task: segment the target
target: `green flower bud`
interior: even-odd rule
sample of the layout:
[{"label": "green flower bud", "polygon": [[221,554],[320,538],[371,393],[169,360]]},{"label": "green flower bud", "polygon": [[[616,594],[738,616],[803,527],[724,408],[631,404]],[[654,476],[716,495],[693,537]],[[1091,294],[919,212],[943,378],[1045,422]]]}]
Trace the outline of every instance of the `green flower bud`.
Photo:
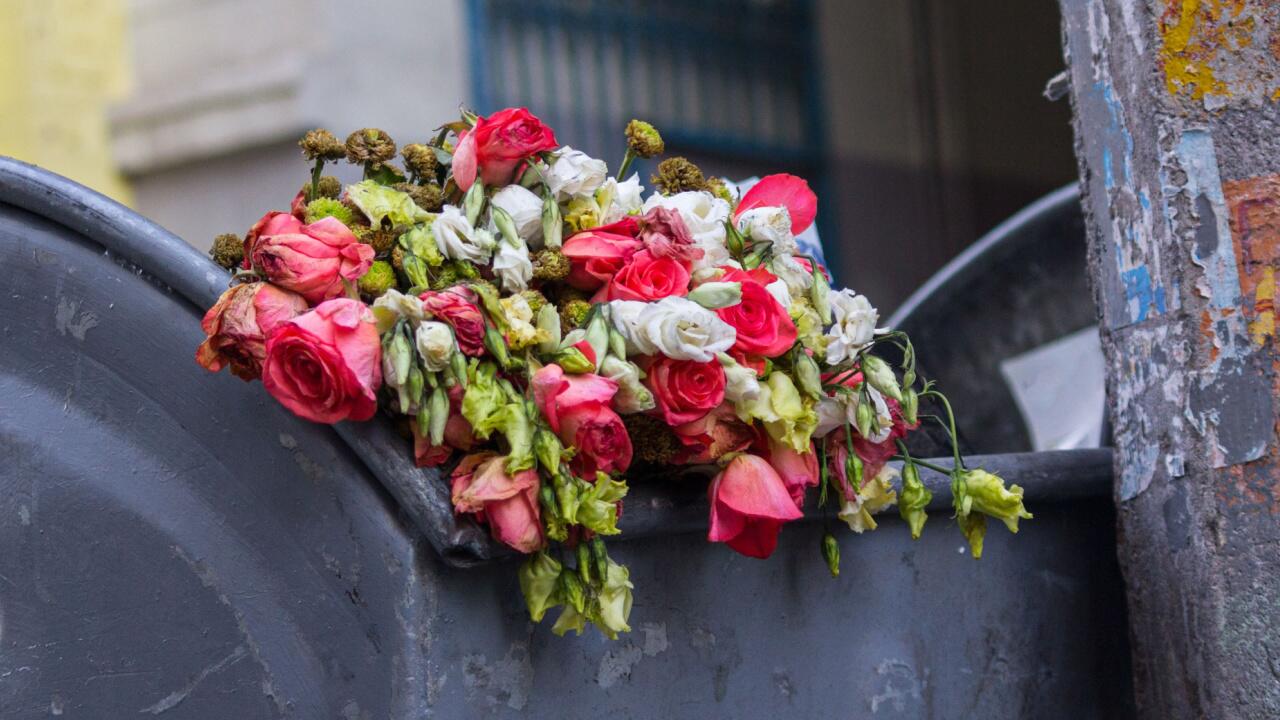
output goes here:
[{"label": "green flower bud", "polygon": [[542,226],[544,247],[551,249],[559,249],[562,244],[563,221],[558,204],[552,194],[547,194],[544,198],[542,213]]},{"label": "green flower bud", "polygon": [[579,579],[586,585],[594,585],[592,569],[592,562],[589,548],[585,542],[581,542],[576,546],[577,569]]},{"label": "green flower bud", "polygon": [[980,559],[982,555],[986,528],[986,516],[978,514],[970,515],[957,515],[957,523],[970,546],[971,554],[974,559]]},{"label": "green flower bud", "polygon": [[813,281],[809,290],[809,296],[811,304],[818,314],[821,322],[825,326],[833,322],[832,311],[829,300],[830,288],[825,276],[814,261],[812,268],[812,275]]},{"label": "green flower bud", "polygon": [[477,179],[472,185],[465,195],[463,201],[463,207],[468,223],[474,225],[479,217],[485,205],[485,190],[483,182]]},{"label": "green flower bud", "polygon": [[533,444],[534,455],[543,468],[551,475],[556,475],[559,471],[562,458],[563,447],[557,436],[546,428],[540,428],[534,433]]},{"label": "green flower bud", "polygon": [[856,410],[856,427],[859,434],[865,438],[869,437],[873,434],[872,427],[875,413],[868,398],[863,397],[858,403]]},{"label": "green flower bud", "polygon": [[[425,381],[423,373],[416,362],[410,366],[407,382],[407,390],[411,406],[420,406],[423,399],[423,392]],[[409,407],[402,407],[402,411],[407,412]]]},{"label": "green flower bud", "polygon": [[450,357],[450,362],[451,370],[455,378],[461,386],[466,387],[468,383],[467,362],[466,357],[460,352],[455,352]]},{"label": "green flower bud", "polygon": [[540,341],[537,349],[540,354],[547,355],[555,352],[562,338],[560,317],[556,307],[546,302],[537,310],[536,327],[544,338]]},{"label": "green flower bud", "polygon": [[443,440],[445,428],[449,414],[449,400],[444,388],[440,385],[432,392],[429,404],[431,416],[430,420],[429,435],[432,444],[437,445],[443,444]]},{"label": "green flower bud", "polygon": [[603,312],[597,311],[586,326],[586,341],[591,347],[598,362],[603,360],[609,352],[610,336],[610,325],[605,319]]},{"label": "green flower bud", "polygon": [[656,128],[650,123],[637,119],[632,119],[625,128],[625,132],[628,148],[636,157],[648,159],[661,154],[665,151],[664,141]]},{"label": "green flower bud", "polygon": [[419,256],[411,254],[406,254],[402,260],[402,268],[412,287],[417,288],[425,288],[429,287],[430,281],[427,265]]},{"label": "green flower bud", "polygon": [[515,247],[521,247],[523,244],[519,236],[513,219],[507,211],[497,205],[493,205],[490,209],[490,213],[495,225],[506,242]]},{"label": "green flower bud", "polygon": [[837,539],[829,532],[824,532],[821,542],[821,552],[832,577],[838,577],[840,572],[840,549]]},{"label": "green flower bud", "polygon": [[1023,489],[1017,485],[1006,487],[1003,479],[982,469],[965,470],[959,474],[959,491],[956,496],[956,507],[959,515],[968,515],[975,511],[1002,520],[1010,532],[1016,533],[1018,529],[1018,520],[1022,518],[1029,519],[1033,517],[1023,506]]},{"label": "green flower bud", "polygon": [[862,370],[868,383],[883,394],[900,402],[903,398],[894,373],[888,363],[876,356],[865,353],[862,357]]},{"label": "green flower bud", "polygon": [[903,419],[909,424],[913,425],[917,422],[918,408],[918,395],[916,391],[909,388],[903,392],[903,399],[900,406]]},{"label": "green flower bud", "polygon": [[927,520],[926,508],[932,499],[932,492],[927,489],[920,480],[918,467],[909,460],[902,469],[902,487],[899,497],[899,514],[908,523],[913,539],[918,539]]},{"label": "green flower bud", "polygon": [[577,511],[579,500],[577,484],[572,482],[562,473],[552,473],[552,483],[560,510],[561,515],[567,523],[577,524]]},{"label": "green flower bud", "polygon": [[733,258],[740,258],[744,252],[745,242],[743,237],[731,220],[725,220],[726,236],[726,245]]},{"label": "green flower bud", "polygon": [[358,281],[359,290],[366,295],[375,298],[382,295],[389,289],[396,285],[395,271],[388,262],[379,260],[372,263],[368,271]]},{"label": "green flower bud", "polygon": [[688,299],[705,308],[714,310],[738,305],[742,298],[741,282],[706,282],[699,285],[688,293]]},{"label": "green flower bud", "polygon": [[806,353],[798,350],[795,355],[794,369],[800,390],[812,399],[816,401],[825,396],[821,382],[820,371],[815,361]]},{"label": "green flower bud", "polygon": [[503,369],[508,369],[512,363],[512,359],[508,351],[507,345],[501,333],[495,328],[491,326],[486,326],[484,338],[484,346],[488,351],[498,362]]},{"label": "green flower bud", "polygon": [[568,538],[568,525],[561,516],[554,492],[549,485],[543,484],[538,490],[539,503],[543,512],[541,517],[548,538],[558,542],[565,542]]},{"label": "green flower bud", "polygon": [[846,477],[855,491],[861,488],[863,484],[864,470],[864,464],[861,458],[854,452],[847,453],[846,468]]},{"label": "green flower bud", "polygon": [[568,374],[585,374],[595,372],[596,367],[577,347],[569,347],[555,353],[553,360]]},{"label": "green flower bud", "polygon": [[[581,564],[576,573],[574,569],[563,568],[558,579],[559,590],[562,600],[566,605],[579,613],[585,613],[588,594],[587,583],[581,578]],[[580,544],[579,547],[582,551],[586,550],[585,546]],[[580,552],[579,558],[583,557]]]},{"label": "green flower bud", "polygon": [[542,620],[547,610],[560,604],[560,576],[563,569],[561,563],[544,551],[540,551],[531,556],[523,563],[518,572],[519,584],[532,620],[537,623]]},{"label": "green flower bud", "polygon": [[625,361],[627,356],[626,347],[626,341],[622,334],[614,328],[610,326],[609,333],[609,353],[619,360]]}]

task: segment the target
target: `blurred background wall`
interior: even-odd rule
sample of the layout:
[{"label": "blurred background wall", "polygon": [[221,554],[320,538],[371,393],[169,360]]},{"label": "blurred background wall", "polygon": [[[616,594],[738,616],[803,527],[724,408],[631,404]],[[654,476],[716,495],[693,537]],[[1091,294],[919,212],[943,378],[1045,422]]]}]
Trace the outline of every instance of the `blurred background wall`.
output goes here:
[{"label": "blurred background wall", "polygon": [[481,112],[524,103],[554,126],[562,141],[616,163],[621,155],[621,128],[630,117],[648,118],[661,128],[670,148],[731,179],[785,170],[808,177],[820,193],[819,226],[839,281],[870,295],[886,313],[947,260],[1016,209],[1075,177],[1068,108],[1040,96],[1046,81],[1062,69],[1058,10],[1053,0],[631,0],[383,0],[358,4],[338,0],[15,0],[18,20],[0,24],[0,151],[49,167],[125,200],[201,248],[220,232],[244,232],[265,210],[284,206],[307,175],[294,141],[308,128],[324,125],[341,136],[361,126],[383,127],[400,143],[421,140],[465,104]]}]

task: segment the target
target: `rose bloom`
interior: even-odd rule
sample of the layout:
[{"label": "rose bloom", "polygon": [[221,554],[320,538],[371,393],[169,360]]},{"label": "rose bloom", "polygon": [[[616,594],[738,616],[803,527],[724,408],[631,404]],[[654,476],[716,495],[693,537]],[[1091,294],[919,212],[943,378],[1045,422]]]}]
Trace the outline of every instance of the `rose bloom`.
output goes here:
[{"label": "rose bloom", "polygon": [[687,295],[691,275],[684,265],[672,257],[654,257],[648,250],[641,250],[633,255],[630,260],[611,278],[610,282],[593,297],[592,302],[619,300],[655,301],[667,297]]},{"label": "rose bloom", "polygon": [[525,108],[508,108],[484,117],[478,117],[475,126],[462,137],[455,151],[452,165],[456,182],[463,191],[468,190],[478,176],[488,186],[498,186],[510,183],[518,166],[524,161],[537,153],[555,149],[559,146],[553,131]]},{"label": "rose bloom", "polygon": [[452,474],[452,501],[457,513],[473,513],[488,523],[494,538],[520,552],[528,554],[536,551],[544,545],[538,500],[539,482],[537,471],[532,469],[509,475],[505,471],[506,458],[492,453],[482,452],[466,456]]},{"label": "rose bloom", "polygon": [[641,222],[642,228],[639,237],[650,254],[657,258],[669,257],[681,263],[688,271],[691,267],[694,261],[703,257],[703,250],[694,245],[694,240],[679,212],[663,207],[654,207],[645,213]]},{"label": "rose bloom", "polygon": [[725,267],[726,271],[720,280],[726,282],[742,282],[742,299],[739,304],[714,311],[725,321],[736,329],[737,336],[733,350],[744,355],[775,357],[781,355],[797,341],[797,330],[787,311],[765,287],[777,279],[763,267],[748,271]]},{"label": "rose bloom", "polygon": [[208,338],[197,348],[196,361],[209,370],[215,372],[230,364],[231,373],[246,381],[261,377],[262,363],[266,356],[266,339],[279,324],[307,311],[307,303],[300,295],[267,283],[251,283],[233,286],[223,293],[215,305],[208,310],[202,321],[202,327]]},{"label": "rose bloom", "polygon": [[763,444],[761,454],[778,473],[793,500],[798,508],[803,508],[805,492],[808,488],[818,486],[820,479],[820,473],[818,457],[815,447],[811,444],[808,452],[799,453],[789,446],[768,438]]},{"label": "rose bloom", "polygon": [[646,384],[653,393],[656,403],[656,411],[668,425],[675,426],[697,420],[724,401],[726,379],[724,370],[718,361],[702,362],[674,359],[664,356],[657,356],[647,368]]},{"label": "rose bloom", "polygon": [[630,439],[620,417],[609,407],[618,387],[613,380],[594,374],[567,375],[557,364],[548,364],[537,371],[531,380],[535,400],[551,428],[565,445],[578,449],[573,461],[574,471],[590,479],[597,472],[625,471],[631,461],[633,451]]},{"label": "rose bloom", "polygon": [[345,420],[369,420],[377,409],[376,392],[381,383],[380,342],[372,311],[360,301],[340,298],[323,302],[311,311],[280,324],[268,338],[262,378],[266,390],[287,408],[299,416],[315,422],[331,424]]},{"label": "rose bloom", "polygon": [[672,428],[684,447],[672,461],[677,464],[710,464],[730,453],[746,450],[757,438],[757,431],[738,417],[734,408],[730,403],[724,403],[698,419]]},{"label": "rose bloom", "polygon": [[769,557],[776,547],[778,535],[784,523],[801,518],[803,514],[796,505],[776,470],[764,458],[749,454],[740,454],[733,458],[725,468],[714,478],[708,490],[711,506],[708,542],[725,542],[731,548],[744,555],[761,559]]},{"label": "rose bloom", "polygon": [[816,217],[817,205],[817,198],[806,181],[799,177],[787,174],[774,174],[762,178],[749,190],[743,195],[735,211],[735,223],[747,212],[756,208],[767,207],[780,207],[787,209],[791,225],[791,235],[798,235],[810,226]]},{"label": "rose bloom", "polygon": [[476,303],[477,299],[474,292],[467,287],[455,286],[442,291],[425,291],[419,296],[426,312],[452,327],[459,347],[464,354],[476,357],[481,357],[485,353],[483,341],[485,332],[484,319]]},{"label": "rose bloom", "polygon": [[570,273],[566,279],[567,283],[580,290],[593,291],[608,283],[641,247],[641,243],[636,237],[639,225],[634,218],[625,218],[619,222],[575,233],[563,242],[562,251],[571,264]]},{"label": "rose bloom", "polygon": [[254,225],[245,239],[245,264],[262,272],[271,283],[300,294],[312,305],[345,293],[343,281],[356,282],[369,268],[375,256],[373,248],[358,241],[353,233],[338,219],[330,217],[305,225],[291,214],[272,212],[267,214]]}]

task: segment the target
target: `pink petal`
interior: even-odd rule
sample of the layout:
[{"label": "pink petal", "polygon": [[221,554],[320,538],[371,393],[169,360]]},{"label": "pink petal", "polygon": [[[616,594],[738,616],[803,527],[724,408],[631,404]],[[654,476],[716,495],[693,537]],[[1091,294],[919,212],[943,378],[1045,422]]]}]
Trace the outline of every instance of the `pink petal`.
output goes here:
[{"label": "pink petal", "polygon": [[798,235],[811,225],[816,215],[817,205],[817,198],[804,179],[788,174],[775,174],[764,177],[749,190],[742,198],[735,213],[735,219],[748,210],[759,207],[784,207],[788,209],[792,223],[792,233]]},{"label": "pink petal", "polygon": [[474,133],[468,133],[463,136],[455,150],[452,163],[453,173],[455,181],[461,190],[465,191],[469,189],[474,182],[477,174],[477,151]]}]

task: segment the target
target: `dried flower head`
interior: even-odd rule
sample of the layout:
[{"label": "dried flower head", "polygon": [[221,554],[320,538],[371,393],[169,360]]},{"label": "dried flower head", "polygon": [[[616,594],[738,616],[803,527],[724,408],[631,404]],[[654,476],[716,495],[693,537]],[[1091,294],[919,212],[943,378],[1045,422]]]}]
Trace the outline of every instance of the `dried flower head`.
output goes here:
[{"label": "dried flower head", "polygon": [[536,315],[547,302],[547,298],[538,290],[530,289],[521,292],[520,295],[525,298],[532,312]]},{"label": "dried flower head", "polygon": [[303,155],[309,160],[340,160],[345,156],[346,151],[343,145],[332,133],[324,129],[315,129],[307,132],[299,142]]},{"label": "dried flower head", "polygon": [[651,183],[660,190],[663,195],[673,195],[681,192],[708,190],[709,186],[701,170],[693,163],[686,158],[678,156],[661,161],[658,166],[656,175],[651,176]]},{"label": "dried flower head", "polygon": [[390,252],[396,244],[400,233],[393,229],[378,227],[358,226],[353,230],[358,240],[373,247],[376,254],[380,256]]},{"label": "dried flower head", "polygon": [[644,413],[634,413],[621,416],[631,440],[636,459],[655,464],[668,464],[682,448],[682,444],[669,425],[660,419]]},{"label": "dried flower head", "polygon": [[232,269],[240,265],[243,260],[244,251],[242,238],[234,233],[216,235],[209,253],[215,263],[227,269]]},{"label": "dried flower head", "polygon": [[401,152],[406,168],[420,179],[427,179],[434,178],[439,166],[438,160],[434,149],[424,144],[413,143],[404,146]]},{"label": "dried flower head", "polygon": [[735,200],[726,183],[722,178],[715,176],[707,178],[708,190],[717,197],[726,201],[732,208]]},{"label": "dried flower head", "polygon": [[389,135],[384,131],[374,128],[365,128],[352,133],[348,137],[345,144],[345,154],[348,161],[353,164],[380,165],[396,155],[396,145]]},{"label": "dried flower head", "polygon": [[385,261],[379,260],[372,263],[368,271],[359,279],[358,284],[359,289],[362,293],[375,298],[383,294],[396,284],[395,272],[390,264]]},{"label": "dried flower head", "polygon": [[568,276],[571,269],[571,265],[567,257],[558,249],[548,248],[537,253],[533,260],[533,278],[537,280],[551,281],[560,280]]},{"label": "dried flower head", "polygon": [[655,127],[649,123],[638,119],[633,119],[627,125],[625,131],[628,147],[638,158],[651,158],[663,153],[665,148],[663,139]]},{"label": "dried flower head", "polygon": [[592,307],[591,303],[585,300],[577,299],[573,299],[563,303],[560,307],[560,312],[561,320],[564,330],[570,330],[578,327],[584,322]]},{"label": "dried flower head", "polygon": [[433,183],[425,185],[418,185],[411,183],[396,183],[393,188],[409,195],[417,206],[429,212],[439,212],[443,206],[443,195],[439,186]]}]

